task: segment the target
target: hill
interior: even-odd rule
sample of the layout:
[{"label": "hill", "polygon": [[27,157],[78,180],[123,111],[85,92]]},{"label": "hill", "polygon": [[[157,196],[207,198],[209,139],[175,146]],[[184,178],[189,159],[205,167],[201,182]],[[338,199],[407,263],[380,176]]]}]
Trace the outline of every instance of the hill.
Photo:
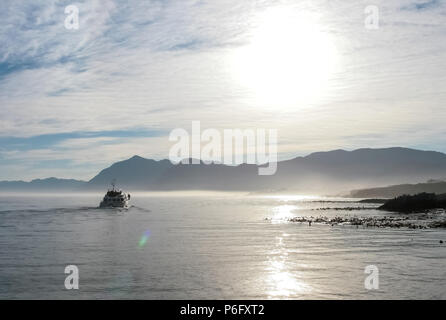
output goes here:
[{"label": "hill", "polygon": [[[413,187],[408,184],[446,176],[446,154],[432,151],[424,151],[402,148],[388,148],[386,149],[360,149],[352,151],[338,150],[313,153],[304,157],[298,157],[277,163],[277,173],[271,176],[258,176],[258,165],[252,164],[242,164],[234,167],[222,164],[184,164],[174,165],[168,160],[157,161],[136,156],[113,164],[100,172],[88,182],[50,178],[42,180],[7,182],[0,182],[0,190],[24,191],[81,190],[105,190],[112,180],[116,179],[119,187],[132,190],[200,190],[269,192],[276,190],[306,194],[337,194],[353,189],[352,196],[369,198],[374,197],[391,197],[405,193],[433,192],[446,193],[446,182],[436,182],[426,185]],[[393,186],[386,190],[379,188],[360,190],[378,185],[394,185],[403,183],[407,184],[402,186]]]},{"label": "hill", "polygon": [[351,196],[358,198],[371,198],[375,197],[380,198],[390,198],[397,197],[403,195],[415,195],[421,193],[446,194],[446,182],[426,182],[428,183],[409,184],[395,185],[386,187],[372,188],[367,189],[355,190],[351,191]]}]

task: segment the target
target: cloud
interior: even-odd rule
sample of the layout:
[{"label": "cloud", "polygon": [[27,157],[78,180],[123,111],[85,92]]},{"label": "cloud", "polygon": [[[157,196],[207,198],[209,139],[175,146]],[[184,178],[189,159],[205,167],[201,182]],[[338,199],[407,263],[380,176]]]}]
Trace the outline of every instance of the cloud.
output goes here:
[{"label": "cloud", "polygon": [[[286,156],[331,148],[377,147],[391,145],[419,146],[446,152],[441,136],[446,116],[446,90],[443,85],[446,79],[446,47],[445,4],[439,1],[374,1],[380,8],[380,29],[373,31],[364,29],[364,3],[356,1],[235,1],[161,0],[141,1],[62,1],[52,0],[20,1],[6,0],[0,14],[0,158],[1,178],[30,178],[61,174],[65,177],[88,177],[102,166],[138,153],[148,157],[167,157],[169,146],[166,133],[177,127],[189,129],[192,120],[201,120],[203,128],[274,128],[279,130],[280,151]],[[312,17],[335,44],[339,62],[326,90],[318,93],[318,98],[307,103],[263,101],[257,92],[241,82],[231,60],[235,51],[250,44],[254,30],[273,7],[281,7],[297,17]],[[72,4],[79,6],[80,30],[66,30],[64,7]]]},{"label": "cloud", "polygon": [[83,132],[74,132],[51,134],[27,137],[0,137],[0,141],[1,149],[6,150],[11,149],[22,150],[39,149],[51,147],[62,144],[60,143],[68,144],[81,141],[91,143],[95,141],[106,141],[110,138],[129,138],[148,137],[165,136],[166,132],[151,130],[118,130],[116,131],[105,131]]},{"label": "cloud", "polygon": [[403,7],[404,10],[425,10],[437,8],[441,6],[442,4],[440,0],[430,0],[428,1],[419,1]]}]

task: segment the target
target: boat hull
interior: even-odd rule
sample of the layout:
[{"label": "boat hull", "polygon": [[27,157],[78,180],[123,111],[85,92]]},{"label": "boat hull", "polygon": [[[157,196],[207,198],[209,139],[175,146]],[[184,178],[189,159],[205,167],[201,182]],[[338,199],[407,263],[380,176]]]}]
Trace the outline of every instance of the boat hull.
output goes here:
[{"label": "boat hull", "polygon": [[102,201],[99,207],[102,208],[128,208],[128,201],[122,202],[112,202]]}]

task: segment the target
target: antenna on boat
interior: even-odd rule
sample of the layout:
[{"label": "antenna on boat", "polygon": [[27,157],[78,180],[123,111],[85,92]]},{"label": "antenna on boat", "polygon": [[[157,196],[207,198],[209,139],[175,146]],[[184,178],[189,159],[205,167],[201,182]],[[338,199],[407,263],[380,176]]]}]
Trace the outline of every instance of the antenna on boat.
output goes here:
[{"label": "antenna on boat", "polygon": [[112,189],[114,191],[115,191],[116,179],[114,179],[111,181]]}]

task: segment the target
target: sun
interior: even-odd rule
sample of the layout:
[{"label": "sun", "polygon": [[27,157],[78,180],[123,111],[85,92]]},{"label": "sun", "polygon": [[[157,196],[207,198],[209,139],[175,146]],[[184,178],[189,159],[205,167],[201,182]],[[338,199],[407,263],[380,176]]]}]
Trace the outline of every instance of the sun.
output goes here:
[{"label": "sun", "polygon": [[285,8],[271,9],[258,16],[255,20],[247,44],[234,51],[231,59],[232,69],[235,79],[252,94],[259,103],[290,105],[312,103],[325,94],[331,77],[337,64],[337,55],[333,40],[329,33],[323,31],[316,18],[289,10]]}]

